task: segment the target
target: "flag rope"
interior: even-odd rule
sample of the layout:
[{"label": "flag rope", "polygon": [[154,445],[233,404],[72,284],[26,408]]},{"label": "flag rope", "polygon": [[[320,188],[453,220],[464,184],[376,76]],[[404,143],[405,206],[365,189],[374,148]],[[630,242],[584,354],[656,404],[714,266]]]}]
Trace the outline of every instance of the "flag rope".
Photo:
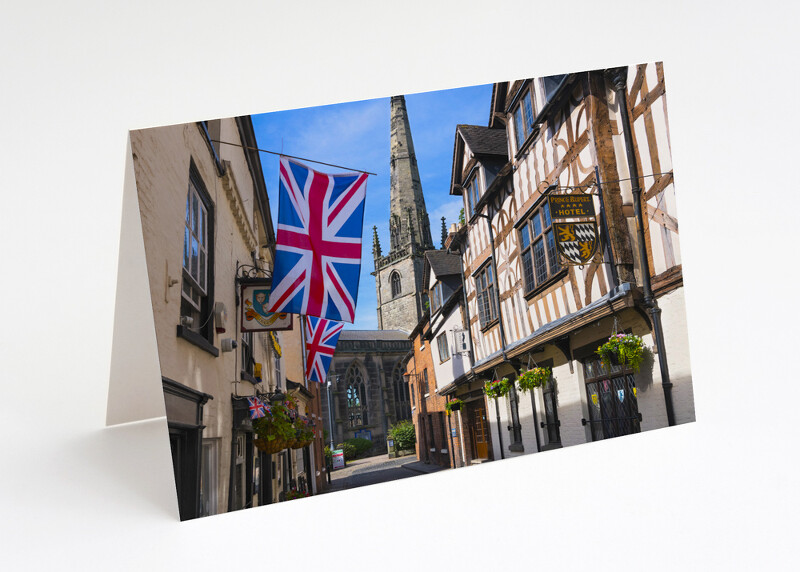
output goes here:
[{"label": "flag rope", "polygon": [[359,172],[376,176],[378,174],[367,171],[324,162],[318,161],[311,159],[293,156],[282,153],[266,150],[255,147],[251,147],[233,143],[218,140],[210,139],[212,142],[222,144],[240,147],[244,149],[257,151],[271,154],[318,164],[329,166],[346,170]]}]

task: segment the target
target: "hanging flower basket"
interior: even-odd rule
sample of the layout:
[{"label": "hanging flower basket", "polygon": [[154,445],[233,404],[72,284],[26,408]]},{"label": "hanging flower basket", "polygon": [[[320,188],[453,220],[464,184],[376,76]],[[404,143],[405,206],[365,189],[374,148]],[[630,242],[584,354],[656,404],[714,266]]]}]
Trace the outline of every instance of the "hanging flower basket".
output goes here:
[{"label": "hanging flower basket", "polygon": [[263,417],[253,420],[253,429],[256,434],[254,441],[256,447],[265,452],[271,454],[276,453],[288,447],[294,439],[296,435],[296,431],[289,417],[287,408],[283,405],[273,405],[270,409],[269,413]]},{"label": "hanging flower basket", "polygon": [[254,445],[260,450],[268,454],[275,454],[287,448],[286,442],[279,438],[276,438],[270,441],[265,438],[257,438],[253,440]]},{"label": "hanging flower basket", "polygon": [[638,371],[641,363],[643,359],[645,347],[642,338],[633,334],[614,334],[602,345],[597,349],[596,354],[600,357],[603,364],[607,367],[614,365],[630,366],[634,371]]},{"label": "hanging flower basket", "polygon": [[536,367],[521,373],[518,379],[518,386],[521,391],[527,392],[535,388],[545,386],[550,378],[552,373],[550,367]]},{"label": "hanging flower basket", "polygon": [[445,407],[446,412],[449,417],[452,411],[458,411],[462,409],[463,401],[457,398],[453,399],[453,400],[446,402]]},{"label": "hanging flower basket", "polygon": [[511,390],[511,384],[508,379],[504,377],[503,379],[486,382],[484,386],[484,393],[491,398],[498,398],[506,395]]},{"label": "hanging flower basket", "polygon": [[295,438],[289,446],[294,449],[299,449],[308,445],[313,441],[314,435],[313,423],[306,417],[301,416],[295,419],[294,423],[295,431]]}]

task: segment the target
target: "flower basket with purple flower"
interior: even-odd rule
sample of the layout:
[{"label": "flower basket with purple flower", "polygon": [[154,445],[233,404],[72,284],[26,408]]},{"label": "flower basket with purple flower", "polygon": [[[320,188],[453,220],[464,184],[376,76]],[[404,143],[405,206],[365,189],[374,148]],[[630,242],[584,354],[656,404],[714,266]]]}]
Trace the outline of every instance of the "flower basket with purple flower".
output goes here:
[{"label": "flower basket with purple flower", "polygon": [[607,341],[597,349],[596,354],[600,357],[603,364],[607,367],[614,365],[630,366],[634,371],[638,371],[644,356],[645,347],[642,338],[633,334],[626,334],[619,333],[611,335]]},{"label": "flower basket with purple flower", "polygon": [[511,384],[507,377],[499,380],[487,381],[484,386],[484,393],[491,398],[498,398],[506,395],[511,390]]},{"label": "flower basket with purple flower", "polygon": [[542,387],[546,385],[551,376],[551,369],[548,367],[535,367],[521,373],[518,379],[518,386],[521,391],[526,392],[538,387]]}]

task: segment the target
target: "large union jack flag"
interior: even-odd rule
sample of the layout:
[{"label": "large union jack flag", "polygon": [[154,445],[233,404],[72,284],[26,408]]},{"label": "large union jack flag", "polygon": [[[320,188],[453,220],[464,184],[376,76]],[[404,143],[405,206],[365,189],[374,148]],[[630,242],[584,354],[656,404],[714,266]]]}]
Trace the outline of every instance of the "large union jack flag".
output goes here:
[{"label": "large union jack flag", "polygon": [[344,325],[344,323],[306,316],[305,321],[306,371],[305,376],[308,381],[313,381],[324,383],[333,357],[338,339]]},{"label": "large union jack flag", "polygon": [[360,271],[362,230],[367,176],[364,172],[335,175],[321,173],[281,156],[280,165],[279,206],[273,284],[269,301],[269,313],[287,312],[350,322],[354,319]]}]

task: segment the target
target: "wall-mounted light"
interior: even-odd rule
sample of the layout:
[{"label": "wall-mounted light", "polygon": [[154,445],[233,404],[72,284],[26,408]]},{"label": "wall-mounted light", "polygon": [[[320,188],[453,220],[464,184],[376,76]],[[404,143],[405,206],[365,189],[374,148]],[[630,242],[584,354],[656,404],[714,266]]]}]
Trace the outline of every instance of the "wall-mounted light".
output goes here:
[{"label": "wall-mounted light", "polygon": [[187,327],[191,327],[193,324],[193,317],[189,316],[181,316],[180,319],[180,324],[183,326]]},{"label": "wall-mounted light", "polygon": [[225,338],[221,340],[221,350],[224,352],[230,352],[236,349],[238,345],[236,341],[230,338]]},{"label": "wall-mounted light", "polygon": [[224,303],[220,302],[216,302],[214,306],[214,317],[216,333],[220,334],[226,331],[225,327],[225,323],[227,318],[227,312]]}]

